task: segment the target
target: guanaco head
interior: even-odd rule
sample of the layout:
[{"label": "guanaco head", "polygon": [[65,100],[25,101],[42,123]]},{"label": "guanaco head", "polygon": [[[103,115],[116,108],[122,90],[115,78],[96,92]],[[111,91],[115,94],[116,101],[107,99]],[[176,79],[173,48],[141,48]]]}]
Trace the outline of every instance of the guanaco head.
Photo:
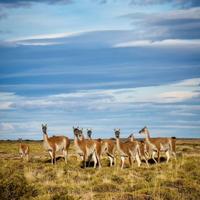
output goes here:
[{"label": "guanaco head", "polygon": [[79,131],[80,133],[79,127],[73,127],[73,131],[75,136],[78,137],[79,135]]},{"label": "guanaco head", "polygon": [[45,124],[42,124],[42,130],[44,134],[47,134],[47,124],[43,125]]},{"label": "guanaco head", "polygon": [[92,129],[90,128],[88,129],[87,130],[87,135],[89,139],[91,139],[92,131]]},{"label": "guanaco head", "polygon": [[133,141],[134,139],[133,133],[129,135],[128,138],[129,141]]},{"label": "guanaco head", "polygon": [[140,130],[139,133],[140,134],[147,134],[148,130],[146,126]]},{"label": "guanaco head", "polygon": [[83,140],[84,138],[83,132],[83,128],[81,129],[79,129],[79,133],[78,134],[79,140]]},{"label": "guanaco head", "polygon": [[115,134],[116,138],[119,138],[120,134],[120,129],[114,129]]}]

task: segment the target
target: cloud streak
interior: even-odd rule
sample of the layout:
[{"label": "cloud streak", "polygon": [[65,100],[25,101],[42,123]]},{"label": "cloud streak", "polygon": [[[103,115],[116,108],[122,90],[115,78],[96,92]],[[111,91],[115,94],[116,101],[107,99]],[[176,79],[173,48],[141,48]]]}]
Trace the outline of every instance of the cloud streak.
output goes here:
[{"label": "cloud streak", "polygon": [[200,7],[195,7],[197,8],[183,9],[179,10],[167,11],[161,13],[157,12],[153,13],[143,13],[139,12],[127,14],[122,16],[128,18],[132,20],[132,24],[143,36],[143,40],[144,38],[149,39],[156,39],[157,37],[157,40],[162,39],[199,39],[200,28]]},{"label": "cloud streak", "polygon": [[200,6],[200,2],[197,0],[141,0],[143,1],[139,0],[130,0],[131,4],[138,5],[145,5],[160,4],[165,4],[170,3],[175,6],[177,6],[183,8],[197,7]]},{"label": "cloud streak", "polygon": [[171,39],[167,39],[165,40],[158,41],[146,40],[140,40],[130,41],[122,43],[117,44],[112,47],[174,47],[178,48],[182,47],[187,48],[200,48],[200,39],[189,40]]},{"label": "cloud streak", "polygon": [[14,8],[21,7],[26,7],[32,5],[34,3],[40,3],[55,4],[68,4],[72,3],[72,0],[55,0],[57,1],[49,0],[9,0],[3,1],[5,0],[0,0],[0,7]]},{"label": "cloud streak", "polygon": [[17,109],[21,108],[26,109],[44,109],[53,107],[58,108],[73,110],[74,109],[99,110],[114,109],[123,109],[139,103],[158,103],[162,104],[171,103],[175,103],[190,100],[188,99],[199,98],[200,92],[197,90],[200,83],[200,79],[195,79],[193,80],[185,80],[177,83],[158,86],[132,88],[97,90],[80,91],[72,93],[66,93],[41,97],[30,97],[18,96],[12,93],[2,93],[0,100],[3,109]]}]

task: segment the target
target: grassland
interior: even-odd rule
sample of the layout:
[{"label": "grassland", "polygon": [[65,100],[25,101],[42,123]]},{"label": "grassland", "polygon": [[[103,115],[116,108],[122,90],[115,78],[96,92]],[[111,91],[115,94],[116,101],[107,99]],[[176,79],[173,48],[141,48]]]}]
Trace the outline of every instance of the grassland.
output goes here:
[{"label": "grassland", "polygon": [[153,199],[158,200],[162,199],[171,200],[169,199],[178,200],[196,200],[200,199],[200,140],[177,140],[177,160],[171,160],[167,165],[164,161],[158,165],[151,164],[149,168],[143,163],[142,167],[138,168],[135,163],[134,168],[130,168],[127,163],[125,169],[121,170],[119,166],[119,159],[117,159],[117,165],[111,168],[107,166],[109,163],[106,157],[102,157],[102,162],[103,168],[99,169],[94,169],[91,167],[85,169],[81,168],[81,162],[76,156],[72,144],[70,148],[68,164],[65,164],[63,158],[57,160],[57,165],[51,166],[48,154],[43,150],[41,142],[35,142],[31,141],[27,142],[30,146],[31,150],[29,162],[23,161],[19,158],[18,151],[18,143],[13,141],[0,141],[0,200],[32,199],[37,200],[64,200],[83,199],[88,200],[97,199],[130,200],[134,199],[142,200],[144,199],[149,200]]}]

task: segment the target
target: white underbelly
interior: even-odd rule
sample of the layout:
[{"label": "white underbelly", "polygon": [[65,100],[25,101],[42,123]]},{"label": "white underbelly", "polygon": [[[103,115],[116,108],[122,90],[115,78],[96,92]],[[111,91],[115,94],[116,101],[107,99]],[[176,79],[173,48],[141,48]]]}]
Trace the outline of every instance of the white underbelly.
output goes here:
[{"label": "white underbelly", "polygon": [[20,148],[19,153],[22,154],[23,154],[23,152]]},{"label": "white underbelly", "polygon": [[120,156],[124,156],[127,157],[127,155],[123,150],[119,149],[118,150],[120,154]]},{"label": "white underbelly", "polygon": [[60,144],[55,144],[56,148],[56,151],[62,151],[64,148],[64,144],[62,143]]},{"label": "white underbelly", "polygon": [[156,146],[157,145],[151,144],[153,143],[148,143],[149,147],[151,151],[157,151],[158,150]]},{"label": "white underbelly", "polygon": [[82,149],[78,146],[76,146],[76,153],[79,155],[83,155],[83,153]]},{"label": "white underbelly", "polygon": [[87,156],[89,156],[94,153],[95,149],[93,148],[88,148],[86,147]]},{"label": "white underbelly", "polygon": [[160,144],[160,149],[161,151],[165,151],[169,150],[169,145],[167,144]]},{"label": "white underbelly", "polygon": [[49,142],[44,141],[43,144],[44,149],[48,150],[52,150],[52,147],[47,143]]}]

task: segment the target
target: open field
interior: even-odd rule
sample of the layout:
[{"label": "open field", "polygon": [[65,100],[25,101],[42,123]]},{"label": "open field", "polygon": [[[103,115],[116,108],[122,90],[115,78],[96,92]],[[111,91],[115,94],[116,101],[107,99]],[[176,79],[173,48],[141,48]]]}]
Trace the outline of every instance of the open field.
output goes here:
[{"label": "open field", "polygon": [[177,140],[177,161],[171,160],[167,165],[164,161],[157,165],[151,164],[148,169],[144,162],[139,169],[135,163],[133,168],[129,167],[128,162],[125,169],[121,170],[119,166],[119,158],[115,167],[108,167],[109,162],[106,156],[102,158],[102,163],[103,167],[100,169],[94,169],[91,167],[85,169],[81,168],[81,160],[77,159],[72,143],[70,148],[68,164],[64,164],[64,159],[57,154],[58,160],[57,165],[52,166],[47,152],[43,150],[41,142],[35,142],[31,141],[27,142],[31,149],[29,162],[23,161],[19,158],[18,149],[18,142],[10,141],[0,141],[0,199],[4,200],[19,199],[50,200],[62,199],[60,200],[71,199],[83,199],[87,200],[92,199],[111,199],[116,200],[147,199],[171,199],[175,200],[182,199],[188,200],[191,199],[195,200],[200,199],[200,140]]}]

